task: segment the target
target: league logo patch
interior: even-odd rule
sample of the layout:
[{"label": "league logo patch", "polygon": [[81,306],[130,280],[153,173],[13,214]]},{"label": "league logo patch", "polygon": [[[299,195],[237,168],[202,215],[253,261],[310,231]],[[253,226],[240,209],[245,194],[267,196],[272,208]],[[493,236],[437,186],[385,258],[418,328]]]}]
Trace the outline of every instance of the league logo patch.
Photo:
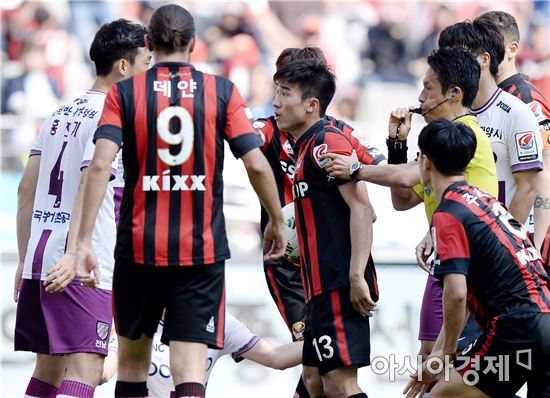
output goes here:
[{"label": "league logo patch", "polygon": [[313,157],[319,167],[323,168],[326,164],[328,161],[328,159],[321,159],[322,155],[328,152],[328,145],[324,143],[313,148]]},{"label": "league logo patch", "polygon": [[98,336],[101,340],[105,340],[109,336],[110,326],[109,324],[101,321],[97,321],[96,326],[96,332]]},{"label": "league logo patch", "polygon": [[528,161],[536,159],[538,155],[538,152],[534,132],[524,132],[522,133],[518,133],[515,135],[516,143],[516,147],[519,161]]},{"label": "league logo patch", "polygon": [[542,110],[541,104],[536,101],[534,101],[528,104],[528,105],[531,110],[535,116],[538,122],[540,122],[544,120],[544,116]]}]

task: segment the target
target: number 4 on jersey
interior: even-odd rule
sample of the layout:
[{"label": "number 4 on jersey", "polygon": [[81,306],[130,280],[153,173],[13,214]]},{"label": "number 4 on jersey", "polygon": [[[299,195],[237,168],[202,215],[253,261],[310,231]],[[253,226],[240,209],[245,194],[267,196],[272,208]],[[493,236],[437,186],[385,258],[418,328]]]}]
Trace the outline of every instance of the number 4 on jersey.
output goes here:
[{"label": "number 4 on jersey", "polygon": [[48,194],[55,196],[54,208],[59,208],[61,203],[62,196],[62,192],[63,178],[64,171],[61,170],[61,163],[63,155],[67,145],[67,141],[64,141],[62,147],[62,148],[54,166],[50,174],[50,177]]}]

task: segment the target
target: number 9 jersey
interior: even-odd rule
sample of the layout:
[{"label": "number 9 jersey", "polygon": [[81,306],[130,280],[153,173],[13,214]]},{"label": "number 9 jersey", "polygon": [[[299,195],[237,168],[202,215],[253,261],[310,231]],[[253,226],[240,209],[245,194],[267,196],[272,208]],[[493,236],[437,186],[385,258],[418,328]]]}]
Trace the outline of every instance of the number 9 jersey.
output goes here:
[{"label": "number 9 jersey", "polygon": [[235,86],[226,79],[198,71],[187,63],[165,62],[157,64],[148,71],[112,86],[107,98],[103,114],[94,139],[108,139],[121,146],[125,176],[125,185],[121,206],[115,257],[142,264],[186,266],[215,263],[230,258],[222,209],[223,203],[223,177],[224,139],[228,142],[233,155],[239,158],[251,150],[260,147],[261,143],[251,123],[252,114]]}]

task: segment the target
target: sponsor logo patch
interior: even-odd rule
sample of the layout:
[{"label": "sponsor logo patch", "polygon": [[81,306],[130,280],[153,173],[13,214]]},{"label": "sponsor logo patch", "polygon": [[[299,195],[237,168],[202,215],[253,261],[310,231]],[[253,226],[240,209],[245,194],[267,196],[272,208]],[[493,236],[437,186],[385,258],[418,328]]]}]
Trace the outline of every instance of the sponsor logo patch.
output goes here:
[{"label": "sponsor logo patch", "polygon": [[524,132],[522,133],[516,133],[515,137],[516,147],[517,152],[519,161],[528,161],[537,159],[538,155],[538,150],[536,142],[534,132]]}]

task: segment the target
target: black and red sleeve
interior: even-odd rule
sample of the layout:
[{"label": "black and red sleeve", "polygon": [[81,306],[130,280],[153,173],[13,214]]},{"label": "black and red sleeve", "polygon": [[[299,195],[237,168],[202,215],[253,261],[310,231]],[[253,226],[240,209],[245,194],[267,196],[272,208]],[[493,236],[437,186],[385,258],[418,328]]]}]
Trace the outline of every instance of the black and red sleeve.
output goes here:
[{"label": "black and red sleeve", "polygon": [[118,86],[116,84],[112,86],[107,95],[101,118],[96,132],[94,136],[94,144],[98,139],[103,138],[108,139],[112,141],[120,147],[122,144],[122,120],[119,96],[119,91]]},{"label": "black and red sleeve", "polygon": [[444,275],[451,273],[456,273],[468,275],[470,261],[469,242],[466,232],[462,224],[452,214],[443,211],[434,213],[432,221],[432,237],[436,253],[434,272],[434,276],[443,279]]}]

